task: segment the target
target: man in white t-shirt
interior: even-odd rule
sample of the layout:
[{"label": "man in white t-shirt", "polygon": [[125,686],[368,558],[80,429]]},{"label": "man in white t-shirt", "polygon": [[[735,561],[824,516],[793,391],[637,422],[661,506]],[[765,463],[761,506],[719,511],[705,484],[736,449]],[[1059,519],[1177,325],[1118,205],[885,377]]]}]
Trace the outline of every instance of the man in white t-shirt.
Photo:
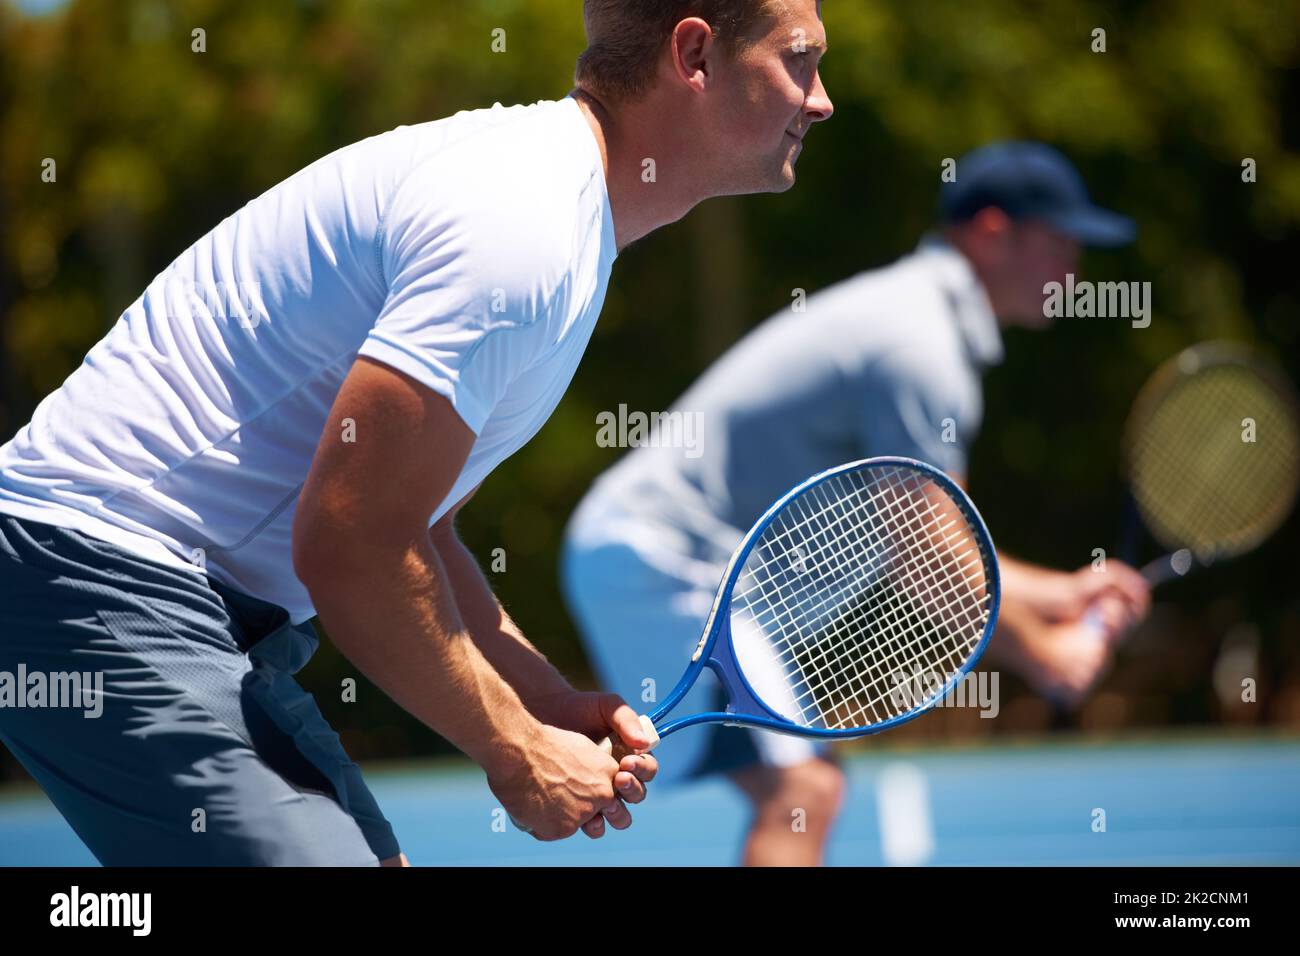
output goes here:
[{"label": "man in white t-shirt", "polygon": [[491,471],[537,432],[563,394],[590,337],[618,251],[712,196],[788,190],[806,131],[833,111],[817,72],[825,40],[818,0],[699,0],[638,5],[620,0],[586,0],[588,47],[578,62],[577,90],[561,101],[479,110],[392,131],[339,150],[292,176],[217,225],[162,272],[0,453],[0,671],[90,674],[82,708],[0,709],[0,735],[103,863],[404,863],[390,827],[314,703],[291,678],[316,647],[307,621],[317,614],[337,647],[387,695],[480,763],[504,809],[541,840],[626,827],[658,765],[649,754],[612,759],[591,741],[615,733],[634,749],[649,743],[633,710],[612,694],[580,694],[530,645],[502,609],[453,527],[454,515]]}]

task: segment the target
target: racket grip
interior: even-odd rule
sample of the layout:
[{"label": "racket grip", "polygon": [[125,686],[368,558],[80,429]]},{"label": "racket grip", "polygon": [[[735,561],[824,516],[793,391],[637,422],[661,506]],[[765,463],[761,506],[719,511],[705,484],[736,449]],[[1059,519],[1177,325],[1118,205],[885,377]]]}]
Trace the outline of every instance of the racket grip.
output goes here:
[{"label": "racket grip", "polygon": [[[1139,572],[1152,589],[1170,580],[1184,576],[1196,565],[1196,561],[1190,549],[1181,549],[1153,561],[1142,567]],[[1100,639],[1105,638],[1105,631],[1098,608],[1095,603],[1086,610],[1083,621]]]},{"label": "racket grip", "polygon": [[1100,610],[1095,603],[1088,607],[1083,616],[1083,623],[1097,640],[1105,640],[1107,635]]},{"label": "racket grip", "polygon": [[[622,757],[627,755],[645,751],[635,751],[626,747],[621,740],[616,741],[608,736],[597,743],[600,748],[615,759],[621,761]],[[650,745],[645,750],[652,750],[658,743],[660,738],[656,729],[648,716],[643,714],[639,718],[643,729],[650,739]]]},{"label": "racket grip", "polygon": [[1190,549],[1184,548],[1151,562],[1143,567],[1140,572],[1151,587],[1155,587],[1166,582],[1186,575],[1196,565],[1196,561]]}]

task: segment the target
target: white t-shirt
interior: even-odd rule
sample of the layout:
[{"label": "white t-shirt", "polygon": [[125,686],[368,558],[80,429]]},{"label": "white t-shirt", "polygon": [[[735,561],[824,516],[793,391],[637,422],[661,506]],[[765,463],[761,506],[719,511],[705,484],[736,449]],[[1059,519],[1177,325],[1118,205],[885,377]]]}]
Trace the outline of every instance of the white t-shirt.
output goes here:
[{"label": "white t-shirt", "polygon": [[572,378],[599,315],[617,247],[599,147],[575,100],[463,112],[443,120],[399,128],[335,151],[250,202],[192,245],[155,279],[12,441],[0,448],[0,512],[72,528],[177,567],[201,567],[224,584],[287,608],[296,624],[315,614],[307,592],[292,571],[291,535],[295,506],[335,395],[358,354],[368,356],[408,374],[447,398],[477,437],[460,478],[430,519],[431,524],[541,428]]}]

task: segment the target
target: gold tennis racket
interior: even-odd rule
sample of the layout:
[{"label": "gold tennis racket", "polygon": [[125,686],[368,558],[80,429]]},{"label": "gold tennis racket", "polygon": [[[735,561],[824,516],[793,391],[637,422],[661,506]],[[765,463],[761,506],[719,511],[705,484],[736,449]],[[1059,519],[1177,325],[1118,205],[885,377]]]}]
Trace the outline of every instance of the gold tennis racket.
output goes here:
[{"label": "gold tennis racket", "polygon": [[1291,386],[1277,368],[1243,347],[1224,343],[1208,343],[1188,348],[1158,369],[1139,394],[1125,432],[1125,465],[1132,497],[1145,527],[1169,553],[1143,570],[1152,584],[1254,550],[1278,529],[1291,512],[1300,482],[1300,418]]},{"label": "gold tennis racket", "polygon": [[[1167,553],[1140,569],[1152,586],[1254,550],[1281,526],[1292,510],[1300,483],[1300,416],[1294,391],[1284,375],[1263,357],[1236,343],[1212,342],[1190,347],[1160,366],[1141,389],[1125,426],[1123,463],[1132,503],[1120,555],[1131,562],[1136,550],[1136,518]],[[1090,610],[1088,619],[1100,630],[1100,616]]]}]

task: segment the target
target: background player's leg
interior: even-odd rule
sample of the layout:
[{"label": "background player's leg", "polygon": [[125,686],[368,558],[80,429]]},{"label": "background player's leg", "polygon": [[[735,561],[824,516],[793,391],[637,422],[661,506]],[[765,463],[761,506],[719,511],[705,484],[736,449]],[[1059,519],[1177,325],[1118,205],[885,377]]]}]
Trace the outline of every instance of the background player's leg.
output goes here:
[{"label": "background player's leg", "polygon": [[843,799],[844,774],[833,761],[822,756],[816,756],[792,766],[755,765],[729,773],[729,777],[748,797],[754,808],[754,817],[744,845],[743,864],[749,866],[813,866],[822,864],[830,831]]}]

